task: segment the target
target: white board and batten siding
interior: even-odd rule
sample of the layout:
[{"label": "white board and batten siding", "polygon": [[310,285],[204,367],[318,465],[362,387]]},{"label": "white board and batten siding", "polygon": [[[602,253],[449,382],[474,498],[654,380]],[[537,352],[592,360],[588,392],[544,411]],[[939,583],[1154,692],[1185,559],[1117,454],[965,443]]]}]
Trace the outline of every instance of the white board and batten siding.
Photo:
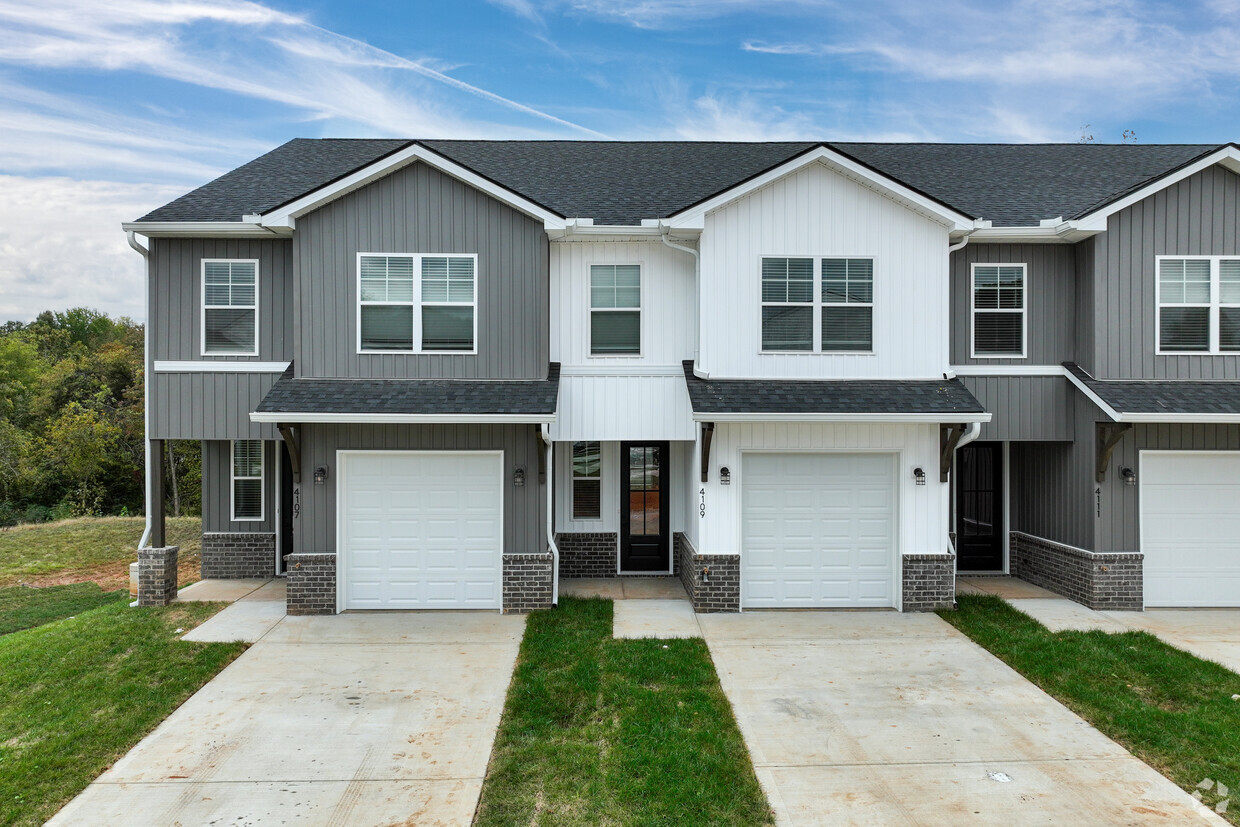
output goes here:
[{"label": "white board and batten siding", "polygon": [[499,451],[341,451],[336,455],[339,480],[338,609],[500,609],[502,605],[502,567],[504,494],[503,453]]},{"label": "white board and batten siding", "polygon": [[675,374],[653,375],[561,376],[556,420],[550,427],[551,438],[556,441],[661,440],[694,440],[696,430],[683,372],[678,368]]},{"label": "white board and batten siding", "polygon": [[1240,607],[1240,451],[1141,451],[1139,464],[1141,549],[1144,554],[1143,577],[1146,607]]},{"label": "white board and batten siding", "polygon": [[[927,378],[941,376],[949,362],[948,229],[881,194],[814,163],[707,215],[701,241],[702,292],[701,313],[702,335],[700,366],[713,376],[743,378]],[[874,266],[873,354],[761,353],[761,259],[766,256],[873,258]]]}]

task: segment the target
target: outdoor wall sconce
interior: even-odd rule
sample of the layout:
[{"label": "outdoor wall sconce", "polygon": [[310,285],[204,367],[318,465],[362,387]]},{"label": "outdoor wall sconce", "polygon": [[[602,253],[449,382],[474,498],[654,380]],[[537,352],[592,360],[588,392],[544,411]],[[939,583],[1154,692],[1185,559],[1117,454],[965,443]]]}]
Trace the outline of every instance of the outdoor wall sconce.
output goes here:
[{"label": "outdoor wall sconce", "polygon": [[720,485],[726,486],[731,484],[731,475],[729,467],[722,467],[720,470]]},{"label": "outdoor wall sconce", "polygon": [[328,468],[325,466],[320,466],[315,468],[313,473],[314,485],[324,485],[328,476]]},{"label": "outdoor wall sconce", "polygon": [[915,484],[918,486],[926,486],[926,474],[922,467],[917,467],[913,469],[913,476],[915,480]]},{"label": "outdoor wall sconce", "polygon": [[1137,483],[1137,478],[1133,469],[1129,467],[1125,467],[1121,469],[1121,476],[1126,486],[1135,486]]},{"label": "outdoor wall sconce", "polygon": [[515,469],[513,477],[513,483],[514,487],[524,487],[525,483],[525,470],[522,466]]}]

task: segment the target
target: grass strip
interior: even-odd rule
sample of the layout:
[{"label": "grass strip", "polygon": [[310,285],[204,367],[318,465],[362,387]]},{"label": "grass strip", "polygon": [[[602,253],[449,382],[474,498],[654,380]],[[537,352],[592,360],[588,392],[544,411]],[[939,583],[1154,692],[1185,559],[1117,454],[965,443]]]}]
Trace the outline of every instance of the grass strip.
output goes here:
[{"label": "grass strip", "polygon": [[662,640],[612,640],[612,601],[564,598],[555,611],[530,615],[485,782],[476,823],[480,825],[762,825],[774,822],[704,641],[700,639]]},{"label": "grass strip", "polygon": [[[1240,702],[1231,698],[1240,692],[1240,676],[1219,665],[1183,652],[1144,632],[1053,632],[996,596],[958,595],[959,610],[940,612],[940,616],[1125,748],[1192,794],[1205,778],[1222,782],[1231,790],[1240,792]],[[1223,817],[1240,826],[1240,806],[1231,806]],[[1212,807],[1222,798],[1214,790],[1203,792],[1203,801]]]},{"label": "grass strip", "polygon": [[105,592],[96,583],[79,583],[45,588],[30,588],[21,586],[0,588],[0,636],[74,616],[106,604],[128,601],[128,592],[122,591]]}]

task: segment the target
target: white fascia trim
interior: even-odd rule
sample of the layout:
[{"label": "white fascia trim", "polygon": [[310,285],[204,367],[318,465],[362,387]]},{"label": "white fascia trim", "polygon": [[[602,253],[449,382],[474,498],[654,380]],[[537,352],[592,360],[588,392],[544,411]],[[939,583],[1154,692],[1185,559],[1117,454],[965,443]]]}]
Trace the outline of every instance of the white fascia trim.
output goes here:
[{"label": "white fascia trim", "polygon": [[163,221],[159,222],[125,222],[121,224],[123,231],[132,232],[148,237],[236,237],[269,238],[282,236],[279,232],[248,222],[204,221]]},{"label": "white fascia trim", "polygon": [[598,366],[586,365],[582,366],[562,366],[560,374],[561,378],[568,377],[683,377],[685,373],[680,365],[670,366],[643,365],[629,366],[622,365],[614,366],[602,365]]},{"label": "white fascia trim", "polygon": [[155,361],[152,366],[155,373],[283,373],[289,366],[290,362],[251,362],[229,361]]},{"label": "white fascia trim", "polygon": [[767,172],[728,190],[702,203],[674,215],[664,222],[673,229],[704,228],[704,219],[706,214],[813,163],[822,163],[837,172],[869,188],[888,194],[916,211],[931,217],[954,232],[967,232],[975,229],[976,223],[974,219],[940,204],[918,193],[892,178],[878,173],[825,146],[819,146]]},{"label": "white fascia trim", "polygon": [[949,371],[957,376],[994,376],[998,377],[1007,376],[1067,376],[1069,371],[1061,365],[993,365],[972,364],[968,365],[953,365]]},{"label": "white fascia trim", "polygon": [[[657,241],[663,235],[665,222],[660,219],[643,219],[641,225],[595,225],[592,219],[561,219],[554,222],[544,222],[544,228],[552,241],[567,241],[575,239],[621,241],[635,240],[644,241]],[[701,228],[677,228],[677,235],[685,240],[692,241],[701,235]]]},{"label": "white fascia trim", "polygon": [[1240,150],[1230,145],[1222,148],[1201,159],[1156,180],[1145,187],[1080,218],[1075,222],[1081,229],[1096,232],[1105,231],[1110,216],[1172,185],[1216,164],[1221,164],[1233,172],[1240,173]]},{"label": "white fascia trim", "polygon": [[768,413],[716,413],[694,412],[693,419],[697,422],[860,422],[871,422],[876,421],[896,424],[905,423],[986,423],[991,421],[992,413],[931,414],[853,413],[812,413],[790,414]]},{"label": "white fascia trim", "polygon": [[350,424],[532,424],[553,424],[556,419],[554,414],[541,415],[519,414],[381,414],[359,413],[307,413],[289,412],[285,413],[251,412],[249,418],[251,422],[261,423]]},{"label": "white fascia trim", "polygon": [[1100,397],[1082,380],[1070,371],[1066,371],[1066,375],[1070,382],[1114,421],[1119,422],[1122,415]]},{"label": "white fascia trim", "polygon": [[1120,413],[1118,421],[1130,423],[1163,424],[1231,424],[1240,423],[1240,413],[1206,414],[1142,413]]},{"label": "white fascia trim", "polygon": [[295,226],[295,219],[305,214],[414,162],[421,161],[458,180],[489,195],[523,213],[546,224],[564,226],[564,218],[490,181],[441,155],[416,143],[354,172],[335,182],[312,192],[290,203],[262,215],[259,220],[264,227],[291,229]]}]

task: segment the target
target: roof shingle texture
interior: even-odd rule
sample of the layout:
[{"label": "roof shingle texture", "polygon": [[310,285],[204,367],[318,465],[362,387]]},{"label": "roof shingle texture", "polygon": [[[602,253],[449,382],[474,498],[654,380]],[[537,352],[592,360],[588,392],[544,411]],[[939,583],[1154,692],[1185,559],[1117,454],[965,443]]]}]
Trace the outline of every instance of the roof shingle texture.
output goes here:
[{"label": "roof shingle texture", "polygon": [[683,366],[692,407],[695,413],[824,414],[941,414],[947,417],[957,414],[986,412],[983,406],[957,379],[933,381],[863,380],[832,381],[828,380],[704,380],[694,375],[692,361],[685,361]]},{"label": "roof shingle texture", "polygon": [[1145,380],[1133,381],[1095,379],[1075,363],[1065,363],[1065,367],[1117,412],[1136,414],[1240,414],[1240,381]]},{"label": "roof shingle texture", "polygon": [[[665,218],[746,181],[819,145],[818,141],[773,143],[423,140],[421,145],[566,218],[592,218],[598,224],[637,225],[642,219]],[[970,217],[991,220],[995,226],[1031,226],[1043,219],[1080,217],[1212,151],[1217,145],[985,144],[920,144],[834,143],[826,145]],[[272,210],[415,142],[408,140],[296,139],[143,217],[142,221],[237,221],[245,214]]]},{"label": "roof shingle texture", "polygon": [[425,415],[468,414],[548,415],[556,412],[559,378],[559,363],[551,363],[547,380],[351,380],[294,378],[292,366],[278,380],[257,408],[257,412],[273,413],[421,414]]}]

